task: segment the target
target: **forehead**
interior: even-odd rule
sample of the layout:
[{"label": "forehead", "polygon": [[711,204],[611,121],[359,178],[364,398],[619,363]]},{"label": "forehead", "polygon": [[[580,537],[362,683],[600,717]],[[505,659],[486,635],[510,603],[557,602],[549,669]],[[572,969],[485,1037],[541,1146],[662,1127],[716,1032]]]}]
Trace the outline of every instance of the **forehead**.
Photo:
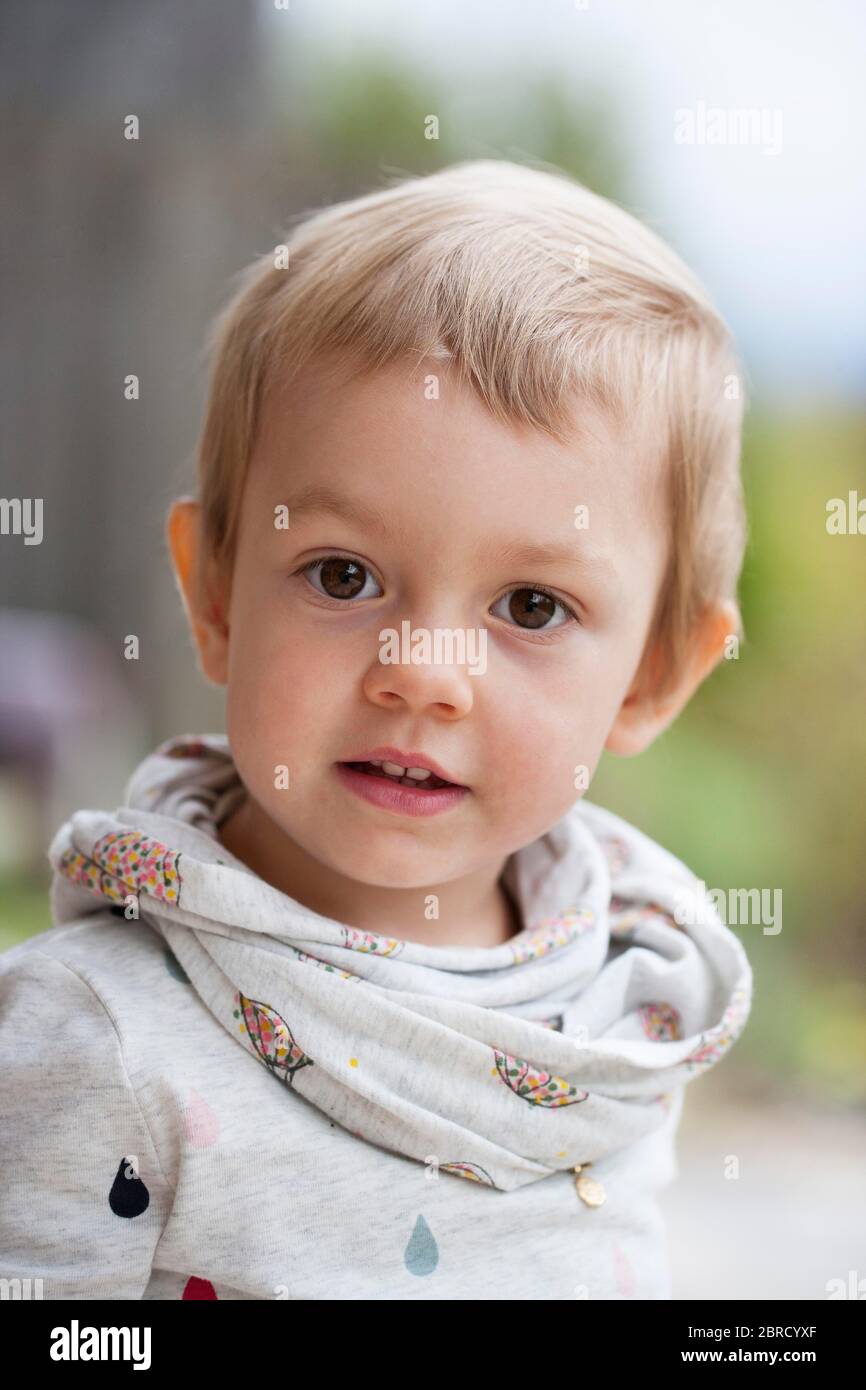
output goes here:
[{"label": "forehead", "polygon": [[[399,540],[438,532],[450,545],[533,536],[542,542],[558,538],[574,546],[584,534],[606,548],[639,548],[664,525],[665,503],[658,449],[644,431],[629,430],[599,408],[576,401],[564,443],[533,427],[499,419],[451,367],[434,360],[392,363],[359,376],[345,357],[334,355],[309,362],[288,386],[274,382],[264,398],[243,504],[272,517],[274,505],[294,497],[327,502],[334,493],[357,504],[358,517],[370,524],[374,513]],[[588,523],[583,531],[575,525],[576,508],[585,508]],[[292,525],[306,513],[299,509],[291,518]]]}]

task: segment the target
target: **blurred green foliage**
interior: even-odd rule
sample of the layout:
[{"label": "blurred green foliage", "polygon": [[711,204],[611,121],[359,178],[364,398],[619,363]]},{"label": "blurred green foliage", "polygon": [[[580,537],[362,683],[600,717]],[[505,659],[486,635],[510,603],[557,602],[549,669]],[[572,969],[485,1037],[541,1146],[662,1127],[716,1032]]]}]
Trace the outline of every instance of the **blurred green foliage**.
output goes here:
[{"label": "blurred green foliage", "polygon": [[37,933],[49,929],[52,925],[48,896],[48,883],[47,874],[43,879],[37,880],[20,875],[11,875],[0,880],[0,952],[7,950]]},{"label": "blurred green foliage", "polygon": [[866,944],[863,872],[866,820],[863,780],[866,752],[863,708],[866,668],[863,595],[866,590],[866,537],[827,533],[827,501],[854,489],[866,496],[866,416],[859,413],[775,417],[757,408],[749,418],[743,451],[750,536],[740,591],[746,638],[736,659],[721,662],[673,726],[638,759],[604,756],[588,796],[633,821],[685,861],[709,887],[782,889],[783,925],[778,935],[764,934],[760,925],[736,926],[755,971],[755,1001],[749,1026],[730,1058],[738,1065],[766,1069],[780,1079],[810,1083],[834,1099],[866,1101]]},{"label": "blurred green foliage", "polygon": [[[346,58],[283,49],[276,55],[272,82],[283,161],[294,171],[314,172],[328,187],[327,200],[380,186],[388,176],[421,175],[462,159],[497,158],[550,163],[610,197],[623,199],[631,183],[617,104],[603,87],[588,82],[577,91],[556,74],[529,73],[521,66],[473,72],[470,82],[440,71],[424,72],[382,56],[378,51],[357,48]],[[430,116],[438,118],[437,138],[430,137]]]}]

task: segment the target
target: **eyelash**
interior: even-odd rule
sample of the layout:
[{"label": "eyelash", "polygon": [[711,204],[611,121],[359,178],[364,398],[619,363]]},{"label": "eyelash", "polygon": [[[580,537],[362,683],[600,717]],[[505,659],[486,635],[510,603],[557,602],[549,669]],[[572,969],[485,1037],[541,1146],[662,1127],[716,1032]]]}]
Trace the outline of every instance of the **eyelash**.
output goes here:
[{"label": "eyelash", "polygon": [[[582,626],[582,620],[573,608],[544,585],[531,583],[513,586],[497,599],[496,603],[517,591],[526,590],[547,595],[569,615],[571,622],[567,620],[548,629],[521,628],[516,624],[509,624],[515,631],[529,634],[539,641],[551,640],[554,634],[574,624]],[[329,559],[339,559],[348,560],[360,566],[367,574],[372,575],[370,567],[354,556],[337,552],[331,552],[305,563],[293,572],[292,577],[305,575]],[[322,605],[331,609],[358,606],[358,599],[334,599],[314,589]]]}]

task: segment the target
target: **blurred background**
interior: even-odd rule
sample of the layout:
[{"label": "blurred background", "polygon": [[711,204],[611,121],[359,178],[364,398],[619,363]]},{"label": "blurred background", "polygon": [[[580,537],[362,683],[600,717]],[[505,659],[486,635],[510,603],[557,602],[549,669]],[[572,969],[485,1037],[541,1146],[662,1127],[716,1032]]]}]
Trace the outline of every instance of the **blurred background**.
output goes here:
[{"label": "blurred background", "polygon": [[[741,588],[746,637],[737,658],[723,663],[671,730],[639,759],[604,758],[590,797],[622,814],[686,861],[710,888],[782,891],[782,932],[736,923],[755,971],[755,1003],[747,1031],[721,1066],[689,1088],[679,1144],[681,1178],[665,1197],[676,1298],[826,1298],[829,1279],[866,1278],[866,945],[864,895],[866,724],[866,533],[828,534],[829,499],[866,498],[866,346],[864,224],[866,10],[854,0],[801,1],[579,0],[440,0],[433,6],[396,0],[78,0],[5,0],[0,21],[4,313],[0,322],[3,498],[44,498],[42,543],[0,533],[0,950],[50,926],[46,845],[62,819],[80,806],[116,805],[135,762],[168,735],[224,728],[221,695],[199,677],[169,567],[162,524],[171,497],[194,488],[194,455],[205,390],[204,334],[242,265],[282,240],[286,217],[469,157],[546,160],[620,202],[664,236],[701,275],[741,345],[750,400],[743,457],[751,535]],[[761,138],[710,142],[700,113],[764,112]],[[695,113],[695,141],[681,142],[682,111]],[[724,1178],[727,1155],[740,1157],[740,1178]],[[140,398],[125,399],[127,375],[139,376]],[[123,138],[128,116],[139,117],[139,139]],[[428,116],[439,117],[439,139],[424,138]],[[139,638],[138,660],[123,655],[130,634]]]}]

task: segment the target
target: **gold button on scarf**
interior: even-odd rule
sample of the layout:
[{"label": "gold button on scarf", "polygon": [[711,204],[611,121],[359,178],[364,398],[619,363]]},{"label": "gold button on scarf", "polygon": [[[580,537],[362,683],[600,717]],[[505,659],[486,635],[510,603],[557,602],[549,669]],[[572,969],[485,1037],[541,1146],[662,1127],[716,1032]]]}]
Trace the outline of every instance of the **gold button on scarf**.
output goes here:
[{"label": "gold button on scarf", "polygon": [[574,1165],[574,1171],[576,1175],[576,1190],[585,1204],[590,1207],[600,1207],[606,1199],[606,1193],[601,1183],[596,1179],[588,1175],[583,1171],[591,1166],[589,1163]]}]

